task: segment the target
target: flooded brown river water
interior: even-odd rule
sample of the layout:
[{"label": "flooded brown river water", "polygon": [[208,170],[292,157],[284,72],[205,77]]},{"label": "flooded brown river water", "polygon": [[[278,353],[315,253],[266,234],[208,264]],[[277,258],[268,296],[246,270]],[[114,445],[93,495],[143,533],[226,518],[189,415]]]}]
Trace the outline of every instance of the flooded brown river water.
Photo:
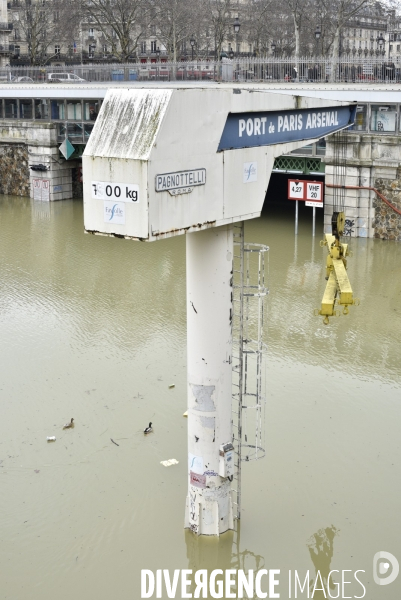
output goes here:
[{"label": "flooded brown river water", "polygon": [[[198,539],[183,529],[187,480],[186,399],[185,237],[148,244],[84,235],[82,202],[36,203],[27,199],[2,197],[0,203],[0,592],[1,600],[140,599],[140,569],[280,569],[279,597],[289,599],[288,570],[326,575],[335,568],[334,581],[341,581],[341,570],[347,570],[344,597],[362,596],[363,590],[353,577],[357,569],[369,600],[398,600],[401,595],[401,575],[391,585],[379,586],[373,582],[373,556],[380,551],[390,552],[401,561],[401,244],[365,239],[352,240],[353,257],[349,260],[349,277],[361,304],[326,326],[313,313],[323,294],[325,249],[319,248],[320,235],[311,238],[311,216],[301,220],[298,240],[294,239],[293,216],[270,209],[260,219],[246,223],[246,239],[270,245],[267,345],[267,455],[263,461],[243,465],[242,521],[239,530],[216,539]],[[173,457],[180,463],[166,469],[159,462]],[[141,431],[152,420],[155,432],[146,438]],[[73,416],[75,428],[61,429]],[[55,435],[56,443],[46,443],[46,437]],[[325,598],[323,590],[313,597]]]}]

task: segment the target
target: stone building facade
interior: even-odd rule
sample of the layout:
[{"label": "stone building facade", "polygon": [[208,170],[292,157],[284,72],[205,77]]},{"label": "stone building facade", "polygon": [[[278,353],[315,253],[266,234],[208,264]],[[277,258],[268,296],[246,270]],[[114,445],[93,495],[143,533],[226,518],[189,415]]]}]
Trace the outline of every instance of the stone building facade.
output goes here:
[{"label": "stone building facade", "polygon": [[384,239],[396,239],[401,241],[401,215],[378,196],[375,190],[379,191],[388,201],[392,206],[401,211],[401,140],[399,135],[380,135],[360,134],[349,132],[347,136],[346,168],[344,177],[338,177],[339,170],[333,138],[327,138],[326,155],[325,159],[326,167],[325,211],[324,222],[326,232],[331,232],[331,216],[336,202],[336,193],[334,185],[344,185],[344,210],[347,219],[346,228],[346,234],[356,237],[374,237]]},{"label": "stone building facade", "polygon": [[76,197],[82,197],[79,177],[80,161],[73,160],[67,161],[60,158],[59,145],[55,123],[45,123],[37,121],[20,121],[12,123],[8,120],[0,120],[0,193],[25,196],[48,201],[61,200]]}]

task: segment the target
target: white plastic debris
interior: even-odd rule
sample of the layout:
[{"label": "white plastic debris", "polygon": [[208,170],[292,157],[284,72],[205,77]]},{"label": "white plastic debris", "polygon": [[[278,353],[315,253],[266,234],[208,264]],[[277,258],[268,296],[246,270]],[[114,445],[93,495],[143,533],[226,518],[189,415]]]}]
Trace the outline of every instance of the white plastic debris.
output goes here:
[{"label": "white plastic debris", "polygon": [[56,437],[54,436],[47,436],[47,441],[50,442],[56,441]]},{"label": "white plastic debris", "polygon": [[162,460],[160,464],[161,464],[166,467],[173,466],[171,465],[179,464],[179,460],[178,462],[175,458],[163,461]]},{"label": "white plastic debris", "polygon": [[188,411],[186,411],[183,413],[183,417],[188,417]]},{"label": "white plastic debris", "polygon": [[171,389],[175,387],[175,384],[170,384],[169,387],[169,389]]}]

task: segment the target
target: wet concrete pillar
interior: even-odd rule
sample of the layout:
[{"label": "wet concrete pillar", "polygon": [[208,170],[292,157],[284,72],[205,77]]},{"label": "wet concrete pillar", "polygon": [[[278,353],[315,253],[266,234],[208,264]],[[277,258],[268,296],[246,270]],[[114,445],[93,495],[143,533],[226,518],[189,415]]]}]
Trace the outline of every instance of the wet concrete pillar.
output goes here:
[{"label": "wet concrete pillar", "polygon": [[233,226],[229,225],[186,234],[187,318],[188,445],[188,493],[186,505],[185,526],[200,535],[218,535],[233,528],[233,517],[230,479],[220,476],[220,452],[222,446],[232,441],[231,409],[232,389],[232,310]]}]

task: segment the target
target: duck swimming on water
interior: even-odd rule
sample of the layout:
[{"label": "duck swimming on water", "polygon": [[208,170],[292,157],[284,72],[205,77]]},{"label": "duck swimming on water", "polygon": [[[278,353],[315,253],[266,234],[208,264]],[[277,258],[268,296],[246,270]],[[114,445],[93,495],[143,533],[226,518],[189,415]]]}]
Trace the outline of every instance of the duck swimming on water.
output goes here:
[{"label": "duck swimming on water", "polygon": [[65,424],[63,427],[63,429],[71,428],[74,427],[74,420],[72,417],[70,422]]},{"label": "duck swimming on water", "polygon": [[152,426],[152,422],[150,422],[148,428],[147,426],[144,430],[144,434],[147,434],[152,432],[153,431]]}]

